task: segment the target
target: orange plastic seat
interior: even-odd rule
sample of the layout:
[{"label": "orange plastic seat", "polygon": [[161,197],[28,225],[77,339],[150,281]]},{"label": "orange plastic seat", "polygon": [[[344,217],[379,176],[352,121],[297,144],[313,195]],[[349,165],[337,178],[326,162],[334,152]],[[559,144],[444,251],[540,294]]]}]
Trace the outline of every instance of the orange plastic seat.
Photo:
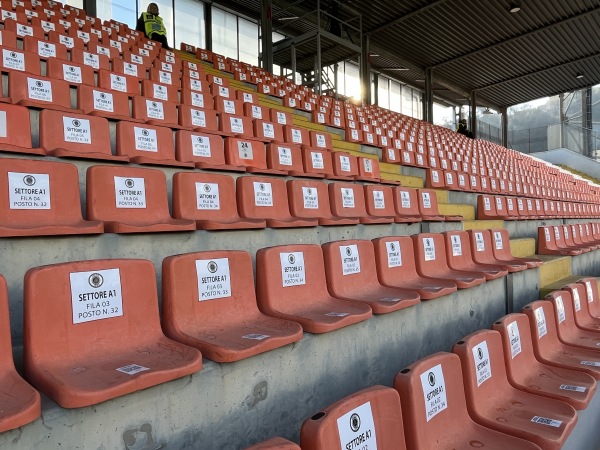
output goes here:
[{"label": "orange plastic seat", "polygon": [[477,196],[477,220],[496,220],[501,219],[496,210],[496,204],[493,195],[487,195],[483,194]]},{"label": "orange plastic seat", "polygon": [[280,437],[275,437],[256,444],[246,448],[245,450],[301,450],[301,448],[296,444]]},{"label": "orange plastic seat", "polygon": [[130,167],[100,166],[93,166],[88,168],[86,177],[87,187],[86,193],[87,216],[89,220],[98,220],[104,222],[106,232],[121,233],[162,232],[191,231],[196,230],[196,224],[193,220],[175,219],[171,218],[168,207],[166,177],[162,170]]},{"label": "orange plastic seat", "polygon": [[485,276],[479,272],[450,269],[447,263],[448,259],[446,254],[444,237],[440,234],[428,234],[425,233],[412,236],[415,253],[416,270],[421,277],[441,279],[453,282],[459,289],[463,289],[473,287],[486,282]]},{"label": "orange plastic seat", "polygon": [[512,386],[523,391],[563,401],[569,404],[578,410],[586,409],[597,389],[597,383],[593,377],[580,371],[550,366],[537,360],[534,353],[529,322],[525,315],[512,313],[501,318],[493,324],[492,328],[501,334],[507,377]]},{"label": "orange plastic seat", "polygon": [[226,133],[222,133],[218,130],[217,115],[214,110],[191,107],[190,105],[183,104],[178,106],[179,112],[179,124],[181,128],[194,130],[199,132],[220,135],[229,135]]},{"label": "orange plastic seat", "polygon": [[235,199],[235,187],[233,178],[229,175],[179,172],[173,175],[173,192],[172,196],[173,212],[173,217],[177,219],[195,220],[198,229],[213,230],[238,229],[253,229],[266,227],[266,220],[252,219],[243,219],[239,216]]},{"label": "orange plastic seat", "polygon": [[160,325],[154,265],[148,260],[114,259],[71,262],[34,268],[26,272],[24,284],[24,363],[26,376],[34,385],[65,409],[88,406],[197,372],[202,366],[201,354],[197,350],[168,339],[163,333]]},{"label": "orange plastic seat", "polygon": [[568,249],[559,247],[557,240],[561,238],[561,234],[557,227],[551,226],[544,226],[539,228],[538,226],[537,253],[543,255],[562,255],[573,256],[582,254],[582,251],[578,249]]},{"label": "orange plastic seat", "polygon": [[41,403],[40,394],[25,381],[17,372],[13,363],[10,328],[7,285],[4,277],[0,275],[0,432],[6,431],[20,427],[37,419],[41,414]]},{"label": "orange plastic seat", "polygon": [[85,85],[82,85],[77,88],[77,97],[78,107],[82,110],[84,114],[103,117],[114,120],[140,121],[132,118],[129,103],[129,97],[126,93],[109,89],[103,89]]},{"label": "orange plastic seat", "polygon": [[[321,178],[328,177],[333,174],[332,157],[329,151],[322,150],[303,147],[301,150],[302,152],[302,159],[304,172],[301,176],[316,178]],[[295,177],[299,175],[291,174]]]},{"label": "orange plastic seat", "polygon": [[[284,134],[285,142],[292,144],[310,146],[310,135],[308,130],[304,128],[299,127],[292,125],[290,120],[290,122],[285,122],[288,124],[284,126]],[[276,122],[282,124],[278,119]],[[276,110],[272,110],[272,113]]]},{"label": "orange plastic seat", "polygon": [[414,223],[421,222],[422,220],[419,210],[418,190],[414,189],[402,187],[394,187],[394,205],[396,213],[395,223]]},{"label": "orange plastic seat", "polygon": [[496,330],[480,330],[465,337],[454,345],[452,351],[459,356],[461,363],[468,411],[473,420],[486,427],[533,442],[546,450],[560,450],[577,423],[577,413],[573,407],[567,403],[516,389],[508,382],[504,360],[502,338]]},{"label": "orange plastic seat", "polygon": [[256,139],[266,142],[282,143],[284,142],[283,133],[283,126],[279,124],[260,119],[253,119],[253,134]]},{"label": "orange plastic seat", "polygon": [[[13,32],[6,29],[2,29],[1,31],[0,29],[0,41],[2,46],[7,48],[16,49],[17,47],[16,33]],[[23,39],[26,40],[27,36]]]},{"label": "orange plastic seat", "polygon": [[510,245],[510,238],[508,230],[504,229],[492,229],[490,232],[493,238],[492,252],[495,258],[500,261],[521,264],[526,264],[527,268],[535,268],[540,266],[543,264],[542,260],[536,258],[514,257],[511,252]]},{"label": "orange plastic seat", "polygon": [[553,318],[555,313],[553,304],[545,300],[540,300],[529,303],[522,309],[522,313],[526,315],[529,321],[535,357],[541,362],[554,367],[560,367],[582,371],[592,376],[597,380],[600,380],[600,355],[598,351],[564,344],[558,339],[556,322]]},{"label": "orange plastic seat", "polygon": [[179,121],[177,104],[175,103],[139,96],[134,96],[132,103],[132,114],[134,118],[151,125],[161,126],[173,128],[181,128]]},{"label": "orange plastic seat", "polygon": [[426,189],[418,189],[419,211],[423,221],[463,221],[463,216],[457,216],[441,215],[439,212],[436,194],[434,190]]},{"label": "orange plastic seat", "polygon": [[246,219],[265,220],[268,227],[277,228],[309,227],[318,225],[317,219],[304,219],[291,216],[288,205],[287,188],[283,179],[265,177],[249,176],[244,176],[236,178],[236,193],[238,209],[241,217]]},{"label": "orange plastic seat", "polygon": [[[396,221],[396,216],[393,199],[394,195],[392,188],[390,186],[380,185],[365,185],[364,188],[365,203],[366,211],[369,216],[390,218]],[[400,219],[400,223],[404,222]]]},{"label": "orange plastic seat", "polygon": [[154,99],[174,103],[179,103],[179,95],[177,87],[171,85],[160,83],[150,80],[142,80],[141,84],[142,90],[142,96],[146,97],[150,99]]},{"label": "orange plastic seat", "polygon": [[[93,51],[86,51],[82,49],[78,48],[72,48],[71,51],[71,61],[89,66],[95,71],[98,72],[102,70],[110,71],[110,62],[109,57],[103,54],[99,54]],[[93,48],[89,43],[87,48]]]},{"label": "orange plastic seat", "polygon": [[[24,51],[36,54],[42,59],[49,60],[53,57],[66,62],[68,60],[67,47],[60,43],[50,42],[36,38],[32,36],[25,36],[23,39],[23,47]],[[2,45],[6,45],[3,41]]]},{"label": "orange plastic seat", "polygon": [[95,221],[86,221],[82,219],[79,190],[79,179],[77,169],[72,164],[23,159],[1,159],[0,170],[0,189],[4,194],[0,204],[0,237],[81,234],[96,234],[104,232],[102,223]]},{"label": "orange plastic seat", "polygon": [[372,314],[369,306],[363,303],[353,302],[332,297],[328,292],[322,251],[319,245],[301,244],[279,246],[260,249],[256,256],[256,272],[257,298],[259,309],[267,315],[295,321],[299,323],[305,331],[312,333],[323,333],[335,330],[370,318]]},{"label": "orange plastic seat", "polygon": [[9,74],[9,97],[13,103],[29,107],[75,112],[80,112],[71,108],[71,101],[68,83],[62,80],[58,80],[45,77],[33,76],[23,72],[11,71]]},{"label": "orange plastic seat", "polygon": [[333,174],[326,175],[326,178],[330,179],[351,181],[358,177],[358,170],[357,157],[354,156],[346,152],[338,151],[331,153],[332,159]]},{"label": "orange plastic seat", "polygon": [[46,109],[40,112],[39,138],[40,146],[46,149],[47,154],[60,157],[79,158],[127,162],[127,156],[114,156],[111,152],[110,134],[108,121],[102,117],[88,116],[80,114],[74,114]]},{"label": "orange plastic seat", "polygon": [[45,155],[45,149],[38,147],[32,147],[32,134],[29,109],[25,107],[6,103],[0,103],[0,132],[0,152],[21,153],[41,155]]},{"label": "orange plastic seat", "polygon": [[104,90],[109,90],[122,92],[134,96],[140,94],[140,83],[138,78],[113,72],[101,68],[98,72],[98,87]]},{"label": "orange plastic seat", "polygon": [[373,386],[350,395],[325,408],[304,421],[300,434],[300,442],[303,450],[363,449],[383,449],[406,450],[406,446],[402,412],[398,393],[389,387],[379,386]]},{"label": "orange plastic seat", "polygon": [[194,167],[193,162],[183,162],[175,159],[175,152],[173,140],[173,134],[170,128],[138,124],[126,121],[119,121],[116,126],[116,151],[117,155],[127,157],[131,163],[141,164],[160,165],[180,167]]},{"label": "orange plastic seat", "polygon": [[458,270],[463,270],[482,273],[488,281],[506,276],[508,272],[505,268],[497,265],[477,263],[472,259],[472,250],[468,233],[465,231],[449,231],[443,233],[446,247],[446,252],[448,265],[451,269]]},{"label": "orange plastic seat", "polygon": [[434,299],[451,293],[457,290],[456,284],[448,280],[422,277],[417,273],[414,256],[413,240],[408,236],[391,236],[387,237],[377,238],[372,240],[374,248],[378,280],[381,284],[388,287],[409,289],[418,293],[422,300]]},{"label": "orange plastic seat", "polygon": [[383,314],[399,310],[419,303],[420,298],[417,292],[405,289],[387,287],[380,284],[377,278],[373,245],[370,241],[361,240],[332,241],[322,245],[328,289],[331,295],[343,299],[364,302],[370,306],[374,314]]},{"label": "orange plastic seat", "polygon": [[194,163],[197,168],[210,170],[245,171],[245,167],[237,166],[232,166],[225,163],[224,146],[223,137],[214,134],[181,130],[175,132],[175,154],[178,161]]},{"label": "orange plastic seat", "polygon": [[[590,309],[594,301],[593,292],[590,287],[597,283],[596,279],[592,278],[583,278],[575,283],[571,283],[564,286],[563,289],[568,291],[571,295],[573,300],[573,308],[575,323],[579,329],[591,331],[600,331],[600,318],[592,316]],[[588,284],[590,288],[588,291]]]},{"label": "orange plastic seat", "polygon": [[71,86],[76,86],[84,84],[91,86],[95,86],[94,70],[90,66],[73,62],[62,61],[55,58],[49,58],[47,65],[47,75],[51,78],[66,81]]},{"label": "orange plastic seat", "polygon": [[163,327],[167,336],[185,344],[199,349],[205,357],[218,362],[233,362],[299,341],[303,336],[302,327],[297,323],[263,315],[256,306],[256,301],[251,256],[245,251],[208,251],[167,257],[163,262],[162,275],[162,291],[163,295],[162,318]]},{"label": "orange plastic seat", "polygon": [[41,76],[40,65],[40,58],[35,52],[23,51],[12,48],[7,48],[0,45],[1,52],[0,67],[3,72],[24,72],[36,76]]},{"label": "orange plastic seat", "polygon": [[334,182],[328,185],[329,199],[332,215],[339,217],[357,219],[363,224],[392,223],[395,219],[387,217],[379,217],[369,216],[366,211],[363,186],[354,183]]},{"label": "orange plastic seat", "polygon": [[550,301],[554,306],[557,335],[560,341],[564,344],[587,349],[596,350],[600,347],[600,331],[593,331],[581,329],[577,327],[574,316],[574,303],[570,292],[566,290],[558,290],[546,295],[545,299]]},{"label": "orange plastic seat", "polygon": [[319,224],[323,226],[342,225],[354,225],[359,223],[359,218],[347,218],[337,217],[332,214],[330,209],[328,189],[326,184],[320,181],[306,180],[288,180],[287,187],[290,212],[292,216],[305,219],[317,219]]},{"label": "orange plastic seat", "polygon": [[460,360],[456,354],[440,352],[419,360],[401,371],[394,377],[394,388],[399,392],[404,416],[405,435],[408,449],[456,449],[483,448],[491,450],[504,450],[508,449],[531,450],[541,449],[535,444],[482,426],[472,420],[468,414]]},{"label": "orange plastic seat", "polygon": [[225,160],[229,166],[240,167],[251,173],[259,173],[279,175],[286,175],[286,172],[279,170],[267,168],[266,153],[265,144],[260,141],[242,138],[227,137],[224,141]]},{"label": "orange plastic seat", "polygon": [[490,230],[468,230],[471,246],[472,258],[477,263],[490,264],[502,267],[510,273],[519,272],[528,268],[526,263],[521,261],[506,261],[497,259],[494,255],[493,250],[493,246],[497,244],[492,242],[492,236]]},{"label": "orange plastic seat", "polygon": [[283,144],[271,143],[266,145],[266,160],[268,168],[286,173],[293,176],[305,176],[302,160],[302,149],[298,146]]}]

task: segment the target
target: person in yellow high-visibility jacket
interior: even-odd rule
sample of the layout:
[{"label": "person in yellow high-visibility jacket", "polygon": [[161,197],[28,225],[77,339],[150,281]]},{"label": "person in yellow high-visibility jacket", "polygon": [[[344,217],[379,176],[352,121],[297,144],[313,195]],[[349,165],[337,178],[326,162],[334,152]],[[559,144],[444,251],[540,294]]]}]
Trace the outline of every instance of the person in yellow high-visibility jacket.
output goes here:
[{"label": "person in yellow high-visibility jacket", "polygon": [[142,32],[148,39],[156,41],[162,44],[162,47],[166,49],[170,49],[167,40],[167,32],[162,19],[159,15],[159,9],[157,3],[150,3],[146,12],[142,13],[138,19],[136,26],[136,30]]}]

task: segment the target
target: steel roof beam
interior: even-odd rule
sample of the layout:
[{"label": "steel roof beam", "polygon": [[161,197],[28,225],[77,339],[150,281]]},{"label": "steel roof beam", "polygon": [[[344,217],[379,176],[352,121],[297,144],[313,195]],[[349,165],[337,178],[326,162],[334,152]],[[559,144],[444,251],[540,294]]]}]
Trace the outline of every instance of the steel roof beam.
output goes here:
[{"label": "steel roof beam", "polygon": [[372,35],[392,26],[399,24],[426,11],[448,1],[449,0],[437,0],[419,8],[414,10],[401,16],[399,16],[371,30],[366,31],[364,34],[367,35]]}]

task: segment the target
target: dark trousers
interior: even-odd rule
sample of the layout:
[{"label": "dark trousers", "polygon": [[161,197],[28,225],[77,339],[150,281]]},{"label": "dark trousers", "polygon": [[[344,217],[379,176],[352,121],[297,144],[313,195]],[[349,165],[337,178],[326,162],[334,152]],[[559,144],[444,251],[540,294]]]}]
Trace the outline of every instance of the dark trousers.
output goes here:
[{"label": "dark trousers", "polygon": [[156,34],[158,33],[152,33],[150,37],[151,40],[161,43],[163,48],[168,49],[169,51],[170,47],[168,43],[166,35]]}]

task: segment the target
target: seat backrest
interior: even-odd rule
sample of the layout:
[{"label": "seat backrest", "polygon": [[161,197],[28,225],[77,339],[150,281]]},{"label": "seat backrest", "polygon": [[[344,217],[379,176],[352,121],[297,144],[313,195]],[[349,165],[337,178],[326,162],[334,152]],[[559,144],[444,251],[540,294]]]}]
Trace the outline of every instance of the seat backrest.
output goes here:
[{"label": "seat backrest", "polygon": [[295,217],[308,219],[313,218],[331,218],[332,216],[329,201],[329,197],[326,183],[315,180],[308,180],[295,179],[287,181],[287,188],[290,214]]},{"label": "seat backrest", "polygon": [[225,161],[229,164],[235,166],[251,167],[256,168],[265,169],[267,168],[265,144],[262,142],[254,140],[228,137],[226,138],[224,143],[225,147]]},{"label": "seat backrest", "polygon": [[325,272],[323,254],[320,246],[312,244],[299,244],[295,245],[285,245],[260,249],[256,255],[256,291],[259,304],[271,305],[272,309],[285,310],[285,305],[296,304],[308,309],[312,305],[319,305],[323,299],[329,297]]},{"label": "seat backrest", "polygon": [[478,219],[482,220],[489,219],[496,219],[497,217],[496,206],[494,200],[494,196],[482,194],[477,196],[477,215]]},{"label": "seat backrest", "polygon": [[371,179],[377,182],[380,178],[380,171],[379,160],[374,158],[366,157],[358,157],[358,166],[359,176],[365,179]]},{"label": "seat backrest", "polygon": [[[3,194],[0,198],[0,227],[8,227],[13,229],[61,225],[82,222],[80,200],[78,172],[76,166],[66,163],[24,159],[2,159],[0,167],[0,190]],[[10,235],[8,230],[1,230],[1,235]]]},{"label": "seat backrest", "polygon": [[492,252],[496,258],[501,259],[509,260],[514,258],[511,252],[510,243],[510,236],[508,230],[504,229],[494,229],[490,230],[492,241]]},{"label": "seat backrest", "polygon": [[24,353],[26,368],[44,362],[50,365],[56,358],[75,361],[120,348],[125,340],[130,345],[144,346],[149,340],[158,339],[162,334],[159,318],[158,303],[154,266],[149,260],[122,259],[69,262],[33,268],[25,274],[24,287]]},{"label": "seat backrest", "polygon": [[287,190],[284,179],[269,177],[243,176],[236,179],[236,194],[239,213],[243,217],[251,219],[288,219],[290,216],[288,205]]},{"label": "seat backrest", "polygon": [[183,104],[178,106],[179,112],[179,125],[186,127],[192,128],[195,130],[216,133],[218,129],[217,115],[215,111],[211,109],[203,109],[190,106],[190,105]]},{"label": "seat backrest", "polygon": [[178,91],[177,87],[170,85],[157,82],[150,80],[142,80],[142,95],[148,98],[153,99],[159,100],[167,102],[179,103],[179,98]]},{"label": "seat backrest", "polygon": [[352,298],[362,292],[369,291],[379,286],[377,275],[373,245],[369,240],[346,240],[329,242],[322,245],[327,281],[331,293],[339,297]]},{"label": "seat backrest", "polygon": [[116,127],[116,154],[130,157],[130,158],[139,156],[155,160],[173,160],[175,156],[172,131],[168,128],[134,123],[135,122],[119,121]]},{"label": "seat backrest", "polygon": [[397,186],[393,188],[394,192],[394,204],[397,215],[415,217],[420,216],[418,194],[418,190],[404,187]]},{"label": "seat backrest", "polygon": [[[53,42],[49,42],[32,36],[25,36],[23,39],[23,47],[24,51],[37,54],[42,59],[48,60],[51,58],[56,58],[63,61],[67,61],[68,57],[67,55],[68,49],[62,44]],[[7,45],[3,40],[2,45],[6,46]],[[2,37],[4,38],[4,33]]]},{"label": "seat backrest", "polygon": [[91,86],[95,85],[94,71],[90,66],[79,63],[73,62],[62,61],[55,58],[49,58],[47,65],[47,74],[50,78],[63,80],[73,86],[84,84]]},{"label": "seat backrest", "polygon": [[440,440],[451,431],[470,421],[467,411],[461,366],[459,357],[455,354],[440,352],[419,360],[401,371],[394,377],[394,388],[399,392],[403,411],[410,412],[404,414],[405,435],[408,448],[429,449],[439,448]]},{"label": "seat backrest", "polygon": [[448,266],[454,269],[463,270],[471,270],[473,264],[473,260],[471,254],[471,246],[468,233],[467,231],[449,231],[443,233]]},{"label": "seat backrest", "polygon": [[28,108],[21,106],[4,103],[0,103],[0,132],[0,144],[3,152],[10,151],[26,152],[28,149],[32,149],[32,133],[30,119],[30,114]]},{"label": "seat backrest", "polygon": [[422,275],[435,277],[439,272],[448,269],[444,238],[442,234],[423,233],[411,236],[413,241],[415,260],[417,272]]},{"label": "seat backrest", "polygon": [[430,189],[418,189],[418,203],[420,215],[425,219],[429,216],[435,216],[439,215],[438,205],[437,198],[435,191]]},{"label": "seat backrest", "polygon": [[305,173],[316,174],[323,176],[333,175],[333,168],[331,152],[321,149],[302,147],[302,158],[304,170]]},{"label": "seat backrest", "polygon": [[288,171],[298,173],[302,173],[304,172],[302,160],[302,151],[300,147],[294,145],[271,143],[266,145],[266,155],[267,165],[269,169]]},{"label": "seat backrest", "polygon": [[44,108],[60,109],[67,110],[71,109],[71,101],[68,83],[62,80],[58,80],[45,77],[35,76],[26,73],[15,71],[11,71],[9,75],[9,96],[13,103],[22,104],[26,106],[36,106]]},{"label": "seat backrest", "polygon": [[14,49],[12,48],[0,47],[1,51],[0,67],[5,71],[26,72],[30,74],[39,76],[41,74],[40,65],[40,58],[36,53]]},{"label": "seat backrest", "polygon": [[64,149],[81,154],[92,153],[101,153],[111,157],[111,149],[109,125],[105,118],[45,109],[40,112],[39,138],[41,146],[47,150]]},{"label": "seat backrest", "polygon": [[589,312],[592,317],[600,317],[600,302],[598,292],[598,283],[596,278],[589,277],[578,280],[578,283],[583,283],[585,287],[586,296],[582,298],[582,302],[584,298],[588,301],[587,302]]},{"label": "seat backrest", "polygon": [[310,138],[309,131],[303,128],[291,125],[291,121],[290,123],[284,126],[284,136],[285,142],[290,144],[303,145],[310,146]]},{"label": "seat backrest", "polygon": [[538,227],[538,240],[537,238],[538,246],[538,254],[544,254],[548,251],[557,251],[558,249],[557,245],[556,245],[553,227],[547,226]]},{"label": "seat backrest", "polygon": [[170,217],[168,205],[166,177],[162,170],[132,167],[108,166],[96,165],[88,168],[86,178],[86,196],[87,216],[89,220],[98,220],[106,222],[120,222],[137,223],[160,222]]},{"label": "seat backrest", "polygon": [[71,51],[71,61],[89,66],[95,71],[104,70],[110,70],[110,61],[108,56],[91,51],[89,52],[79,48],[72,48]]},{"label": "seat backrest", "polygon": [[544,298],[553,304],[555,313],[554,319],[556,322],[558,335],[562,341],[577,341],[578,329],[575,322],[574,313],[574,307],[572,295],[568,290],[561,289],[551,292]]},{"label": "seat backrest", "polygon": [[395,217],[396,214],[394,208],[393,200],[394,194],[392,190],[392,187],[383,185],[365,185],[364,187],[365,205],[367,214],[371,216],[380,217]]},{"label": "seat backrest", "polygon": [[181,338],[179,329],[200,329],[213,330],[233,326],[258,315],[251,258],[249,253],[242,251],[206,251],[172,256],[165,258],[162,265],[162,315],[164,331],[168,336]]},{"label": "seat backrest", "polygon": [[534,350],[542,356],[552,355],[556,348],[558,341],[557,327],[554,318],[555,311],[553,303],[545,300],[537,300],[524,306],[521,312],[528,317],[531,332],[531,336]]},{"label": "seat backrest", "polygon": [[142,120],[145,122],[156,124],[160,124],[164,126],[170,126],[179,122],[177,105],[175,103],[139,96],[133,96],[132,113],[134,118]]},{"label": "seat backrest", "polygon": [[492,240],[490,230],[484,229],[480,229],[478,230],[468,230],[471,245],[472,257],[475,262],[482,263],[494,263],[495,259],[493,255],[492,245]]},{"label": "seat backrest", "polygon": [[224,146],[223,138],[217,135],[183,130],[178,130],[175,134],[175,143],[176,159],[183,162],[202,162],[217,165],[225,165]]},{"label": "seat backrest", "polygon": [[140,95],[140,80],[136,77],[121,74],[102,69],[98,70],[98,87],[105,90],[116,91],[122,92],[131,95]]},{"label": "seat backrest", "polygon": [[394,389],[382,386],[373,386],[352,394],[325,408],[304,421],[301,430],[300,442],[303,450],[319,450],[373,448],[401,450],[406,449],[403,421],[399,395]]},{"label": "seat backrest", "polygon": [[127,94],[123,92],[116,91],[109,89],[102,89],[84,85],[80,85],[77,90],[78,107],[86,114],[103,115],[111,117],[127,118],[131,116],[129,104],[129,98]]},{"label": "seat backrest", "polygon": [[340,217],[347,217],[358,218],[367,216],[365,205],[364,191],[361,185],[352,183],[338,182],[328,184],[329,200],[333,215]]},{"label": "seat backrest", "polygon": [[390,286],[397,285],[400,279],[416,276],[416,271],[413,241],[409,236],[389,236],[387,237],[376,238],[372,240],[376,264],[378,278],[381,284]]}]

